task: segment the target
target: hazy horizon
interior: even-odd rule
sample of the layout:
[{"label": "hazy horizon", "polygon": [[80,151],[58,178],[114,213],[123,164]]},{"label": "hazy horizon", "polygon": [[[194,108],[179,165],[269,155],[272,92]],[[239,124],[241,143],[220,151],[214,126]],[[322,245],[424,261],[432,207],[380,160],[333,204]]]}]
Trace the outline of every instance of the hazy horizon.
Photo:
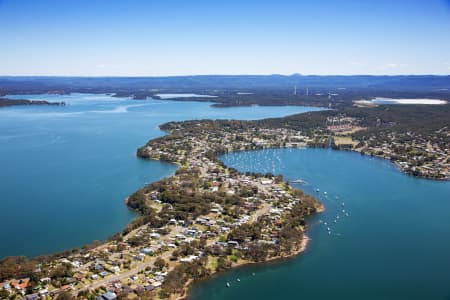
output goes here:
[{"label": "hazy horizon", "polygon": [[431,76],[438,77],[445,77],[450,76],[450,72],[447,74],[425,74],[427,73],[419,74],[301,74],[297,73],[289,74],[279,74],[275,73],[269,74],[216,74],[190,74],[168,75],[4,75],[0,74],[0,77],[51,77],[84,78],[154,78],[177,77],[185,77],[218,76],[216,77],[227,76],[282,76],[289,77],[293,76],[314,77],[314,76],[321,77],[354,77],[358,76],[389,77],[402,77],[400,76],[409,77]]}]

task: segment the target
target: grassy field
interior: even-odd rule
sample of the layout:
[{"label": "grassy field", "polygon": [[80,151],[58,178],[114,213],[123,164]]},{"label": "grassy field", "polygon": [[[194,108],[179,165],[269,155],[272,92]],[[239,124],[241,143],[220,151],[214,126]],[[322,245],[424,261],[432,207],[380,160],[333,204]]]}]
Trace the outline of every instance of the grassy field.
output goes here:
[{"label": "grassy field", "polygon": [[356,141],[352,140],[352,137],[350,136],[334,136],[334,141],[336,145],[350,144],[354,146],[359,143]]}]

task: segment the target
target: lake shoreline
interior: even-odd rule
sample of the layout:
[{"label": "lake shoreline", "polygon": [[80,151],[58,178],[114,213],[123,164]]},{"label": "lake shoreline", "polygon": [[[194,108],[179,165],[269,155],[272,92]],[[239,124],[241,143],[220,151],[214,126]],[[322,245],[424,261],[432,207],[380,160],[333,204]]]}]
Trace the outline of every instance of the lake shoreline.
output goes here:
[{"label": "lake shoreline", "polygon": [[[145,187],[129,196],[125,201],[129,208],[139,213],[145,217],[147,208],[156,210],[160,201],[155,190],[161,189],[161,184],[164,190],[171,189],[181,189],[180,176],[195,165],[199,167],[199,178],[215,178],[214,171],[210,168],[222,168],[221,174],[227,174],[232,171],[225,165],[219,162],[216,152],[213,156],[202,155],[202,159],[195,158],[195,153],[200,149],[213,149],[208,143],[207,137],[203,143],[199,140],[193,143],[196,147],[187,149],[181,148],[175,151],[170,149],[169,153],[178,153],[173,156],[167,155],[166,148],[181,143],[173,140],[173,132],[169,132],[165,136],[149,141],[146,146],[138,149],[137,154],[140,158],[164,161],[177,164],[178,168],[174,176]],[[223,182],[225,178],[240,178],[247,184],[258,186],[258,190],[267,191],[269,198],[276,197],[277,193],[288,194],[297,194],[299,198],[306,199],[297,201],[307,201],[305,215],[318,214],[324,210],[324,206],[311,196],[306,196],[302,191],[292,188],[283,179],[277,179],[277,183],[272,183],[275,175],[255,175],[251,178],[244,173],[233,170],[233,177],[223,177],[219,181]],[[247,258],[231,262],[229,268],[233,268],[254,263],[265,263],[295,256],[305,250],[309,239],[303,234],[307,227],[306,222],[302,224],[296,224],[301,230],[301,240],[293,239],[288,251],[281,250],[278,254],[268,254],[262,259],[253,261]],[[250,227],[261,217],[269,213],[269,208],[274,206],[264,204],[252,213],[248,213]],[[187,297],[189,289],[194,279],[188,276],[180,291],[168,293],[169,298],[174,299]],[[126,232],[131,233],[142,226],[136,219]],[[174,261],[169,270],[169,275],[184,264]],[[208,279],[219,270],[212,268],[208,268],[208,275],[202,279]],[[217,245],[217,239],[208,239],[206,243]],[[145,195],[152,195],[151,199],[143,200]],[[284,217],[278,216],[279,220],[283,223]],[[208,260],[215,256],[204,256]],[[170,182],[177,182],[172,188]],[[275,187],[277,192],[272,192]],[[165,287],[166,282],[161,286]],[[284,188],[288,192],[283,192]],[[216,218],[210,216],[212,220]]]},{"label": "lake shoreline", "polygon": [[[306,234],[301,242],[299,248],[289,254],[285,254],[280,256],[272,257],[264,261],[259,262],[245,261],[240,261],[232,265],[229,269],[217,272],[212,273],[208,278],[203,279],[199,281],[189,280],[184,286],[183,291],[179,295],[175,295],[173,299],[180,300],[185,300],[189,299],[189,292],[193,284],[210,280],[212,278],[220,275],[231,270],[253,265],[263,265],[271,263],[280,263],[295,258],[306,250],[309,243],[311,239]],[[324,212],[324,210],[321,211],[316,213]]]},{"label": "lake shoreline", "polygon": [[373,155],[365,153],[359,149],[350,149],[352,150],[344,149],[334,149],[332,150],[343,151],[348,151],[360,154],[367,157],[371,157],[387,161],[393,166],[401,173],[405,175],[420,179],[423,179],[435,181],[441,181],[445,182],[450,181],[450,178],[439,178],[428,176],[423,175],[419,173],[420,174],[415,174],[409,171],[404,170],[399,162],[391,159],[383,155],[373,154]]},{"label": "lake shoreline", "polygon": [[[199,283],[200,282],[207,281],[216,276],[218,276],[233,269],[237,269],[243,267],[254,265],[263,265],[271,263],[279,263],[287,261],[292,259],[303,253],[306,250],[311,239],[305,234],[303,238],[300,243],[300,246],[295,250],[290,253],[268,258],[264,261],[257,262],[249,261],[240,261],[232,265],[229,269],[217,272],[212,273],[208,278],[203,279],[199,281],[190,280],[184,285],[183,292],[173,298],[179,300],[185,300],[189,299],[189,292],[193,284]],[[316,212],[315,214],[319,214],[325,211],[325,207],[322,205]]]},{"label": "lake shoreline", "polygon": [[37,100],[19,99],[15,99],[1,98],[0,96],[0,108],[6,107],[23,106],[64,106],[67,104],[64,102],[51,102],[44,100]]}]

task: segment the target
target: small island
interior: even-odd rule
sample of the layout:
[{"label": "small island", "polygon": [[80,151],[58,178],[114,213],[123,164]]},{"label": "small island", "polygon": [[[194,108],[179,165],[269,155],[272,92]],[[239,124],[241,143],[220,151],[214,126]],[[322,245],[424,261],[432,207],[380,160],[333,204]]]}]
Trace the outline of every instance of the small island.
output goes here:
[{"label": "small island", "polygon": [[40,105],[61,106],[66,106],[65,102],[51,102],[44,100],[36,100],[20,99],[16,99],[0,98],[0,107],[16,106],[31,105]]}]

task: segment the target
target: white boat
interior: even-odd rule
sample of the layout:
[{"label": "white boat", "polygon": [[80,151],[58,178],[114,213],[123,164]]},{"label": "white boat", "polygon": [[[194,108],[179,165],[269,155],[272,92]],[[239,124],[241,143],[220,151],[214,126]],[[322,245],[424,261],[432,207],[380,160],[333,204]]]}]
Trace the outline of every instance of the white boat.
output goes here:
[{"label": "white boat", "polygon": [[230,287],[230,283],[228,281],[226,284],[226,287]]},{"label": "white boat", "polygon": [[292,180],[291,183],[305,184],[304,183],[306,182],[300,179],[295,179],[297,180]]}]

